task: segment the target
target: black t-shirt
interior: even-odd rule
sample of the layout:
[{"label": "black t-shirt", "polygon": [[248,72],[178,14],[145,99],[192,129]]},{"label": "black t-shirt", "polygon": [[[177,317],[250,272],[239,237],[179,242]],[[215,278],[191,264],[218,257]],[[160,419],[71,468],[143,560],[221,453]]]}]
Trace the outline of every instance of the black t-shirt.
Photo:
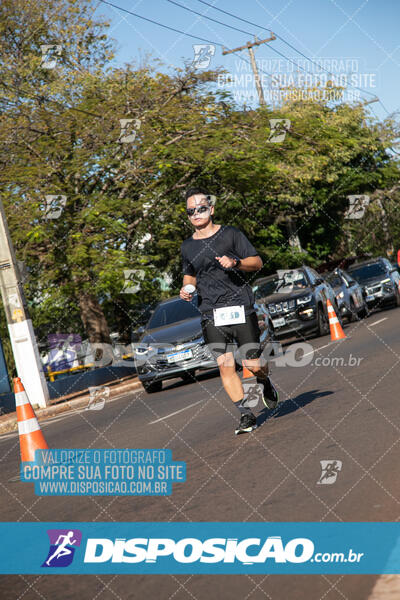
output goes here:
[{"label": "black t-shirt", "polygon": [[215,257],[221,257],[225,255],[231,258],[246,258],[250,256],[257,256],[258,252],[241,231],[235,227],[221,225],[220,229],[210,237],[202,239],[194,239],[190,237],[183,242],[181,247],[183,274],[196,277],[196,284],[198,295],[198,306],[202,314],[211,315],[214,308],[236,305],[244,305],[246,315],[254,311],[254,295],[251,287],[247,282],[248,275],[239,269],[224,269]]}]

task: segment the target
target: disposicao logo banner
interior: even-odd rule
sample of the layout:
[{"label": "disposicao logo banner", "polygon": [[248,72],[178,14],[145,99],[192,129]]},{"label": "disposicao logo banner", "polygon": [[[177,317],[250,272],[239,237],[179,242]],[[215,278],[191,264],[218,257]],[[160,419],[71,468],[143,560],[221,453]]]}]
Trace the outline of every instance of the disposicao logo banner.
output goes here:
[{"label": "disposicao logo banner", "polygon": [[36,523],[0,523],[0,534],[3,541],[0,553],[0,573],[5,574],[162,574],[198,574],[272,573],[279,574],[363,574],[400,573],[400,523],[225,523],[186,523]]}]

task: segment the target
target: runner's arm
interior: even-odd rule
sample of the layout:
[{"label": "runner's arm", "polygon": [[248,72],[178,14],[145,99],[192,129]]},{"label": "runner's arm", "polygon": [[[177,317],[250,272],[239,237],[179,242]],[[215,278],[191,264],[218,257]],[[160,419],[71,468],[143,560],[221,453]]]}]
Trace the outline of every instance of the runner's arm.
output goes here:
[{"label": "runner's arm", "polygon": [[183,280],[183,287],[186,285],[191,284],[195,286],[196,288],[196,277],[194,276],[188,275],[184,275]]},{"label": "runner's arm", "polygon": [[192,294],[190,294],[183,289],[186,285],[191,284],[195,286],[196,288],[196,277],[194,276],[188,275],[184,275],[183,279],[183,283],[182,287],[180,291],[180,295],[181,299],[189,301],[192,297]]},{"label": "runner's arm", "polygon": [[236,268],[240,270],[248,272],[257,271],[261,269],[263,265],[262,259],[258,255],[256,256],[250,256],[246,258],[240,259],[240,262]]}]

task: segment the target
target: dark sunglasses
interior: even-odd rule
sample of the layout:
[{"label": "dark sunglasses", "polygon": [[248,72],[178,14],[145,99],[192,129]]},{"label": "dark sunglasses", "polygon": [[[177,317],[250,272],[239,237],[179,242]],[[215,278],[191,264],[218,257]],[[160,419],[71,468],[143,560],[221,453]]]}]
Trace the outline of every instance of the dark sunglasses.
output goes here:
[{"label": "dark sunglasses", "polygon": [[201,214],[209,210],[209,207],[207,206],[199,206],[201,207],[191,208],[187,209],[186,211],[188,216],[190,217],[194,215],[196,211],[200,214]]}]

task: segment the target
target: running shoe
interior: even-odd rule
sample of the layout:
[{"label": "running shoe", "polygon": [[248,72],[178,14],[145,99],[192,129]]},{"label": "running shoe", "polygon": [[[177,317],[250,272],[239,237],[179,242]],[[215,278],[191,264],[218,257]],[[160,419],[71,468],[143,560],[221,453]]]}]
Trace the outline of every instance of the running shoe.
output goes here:
[{"label": "running shoe", "polygon": [[261,383],[263,386],[263,402],[266,407],[270,409],[275,409],[279,401],[279,395],[276,389],[272,383],[269,377],[264,380],[257,380],[257,383]]},{"label": "running shoe", "polygon": [[240,421],[239,426],[235,429],[235,434],[248,433],[255,429],[257,426],[256,422],[256,418],[251,412],[250,414],[246,414],[242,415]]}]

